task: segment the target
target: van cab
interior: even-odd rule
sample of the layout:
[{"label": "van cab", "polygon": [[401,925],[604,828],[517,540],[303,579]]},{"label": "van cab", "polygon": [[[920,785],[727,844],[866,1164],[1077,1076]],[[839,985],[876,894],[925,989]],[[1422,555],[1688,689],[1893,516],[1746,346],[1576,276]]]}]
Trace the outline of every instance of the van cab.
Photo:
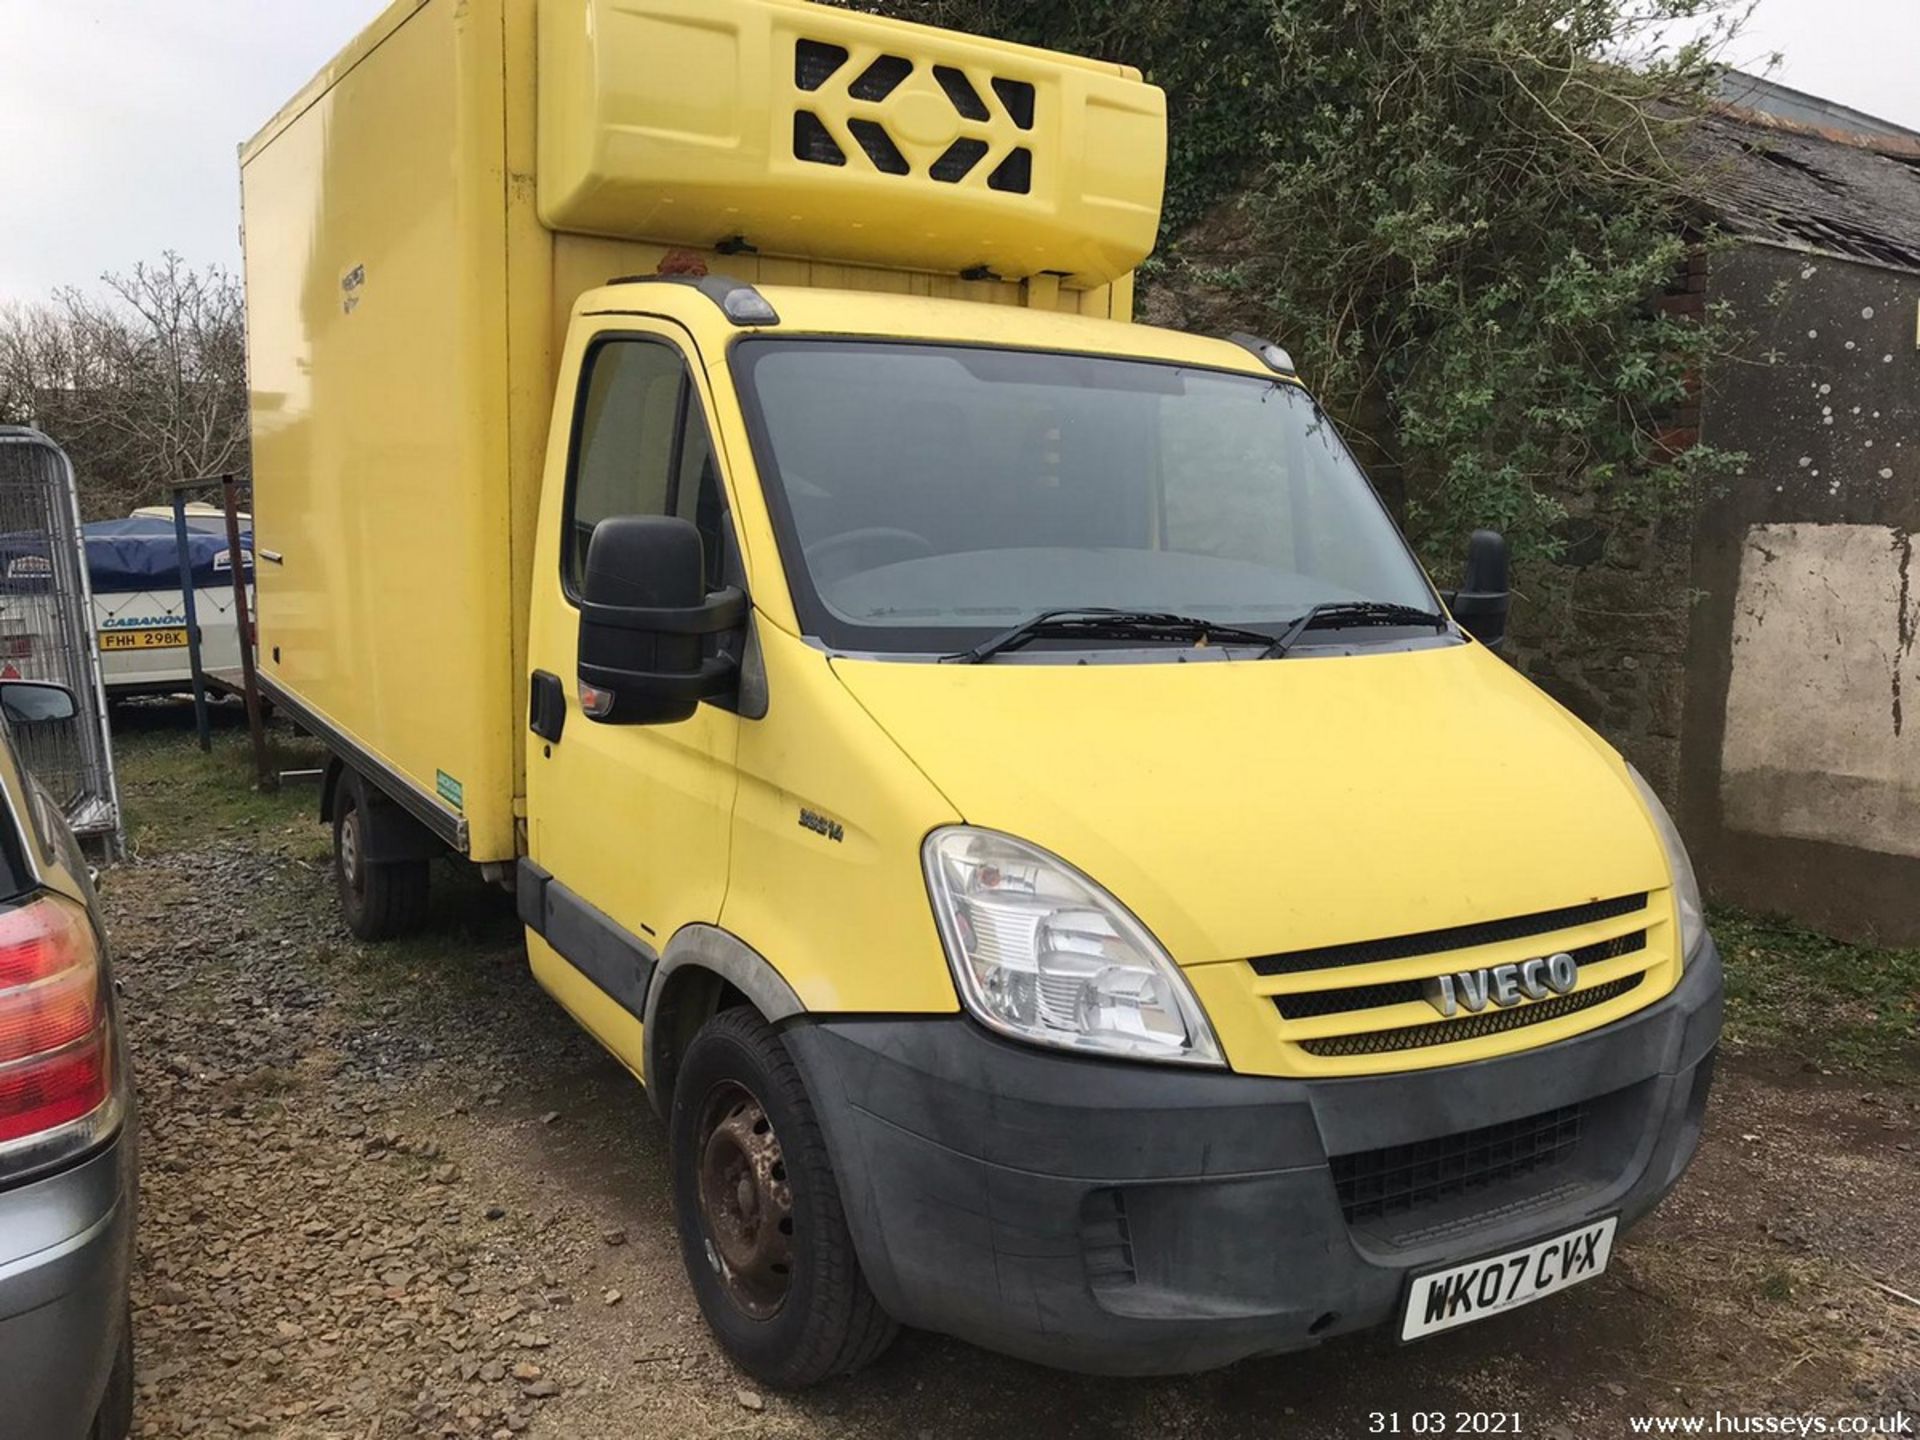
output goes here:
[{"label": "van cab", "polygon": [[[348,923],[375,939],[421,923],[432,858],[451,849],[514,888],[537,981],[642,1082],[667,1127],[680,1244],[703,1316],[748,1373],[790,1387],[860,1368],[908,1324],[1083,1372],[1172,1374],[1295,1349],[1380,1324],[1411,1340],[1549,1296],[1604,1272],[1617,1237],[1676,1183],[1697,1145],[1720,1022],[1720,968],[1682,843],[1654,791],[1601,739],[1500,659],[1505,551],[1487,534],[1452,605],[1437,591],[1280,345],[1130,324],[1131,274],[1157,226],[1165,106],[1131,71],[783,0],[402,1],[245,152],[259,543],[262,688],[335,751],[324,795]],[[704,146],[736,169],[730,198],[688,156]],[[449,196],[428,183],[447,152],[464,158]]]}]

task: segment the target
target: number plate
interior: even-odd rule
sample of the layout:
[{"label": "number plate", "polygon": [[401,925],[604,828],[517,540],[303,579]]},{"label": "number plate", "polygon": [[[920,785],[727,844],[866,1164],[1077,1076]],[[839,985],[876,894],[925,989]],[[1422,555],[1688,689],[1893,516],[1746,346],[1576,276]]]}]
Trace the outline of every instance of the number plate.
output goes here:
[{"label": "number plate", "polygon": [[186,628],[146,628],[104,631],[99,632],[99,646],[102,651],[117,651],[185,647],[188,641]]},{"label": "number plate", "polygon": [[1412,1340],[1509,1310],[1598,1276],[1609,1262],[1618,1217],[1611,1217],[1523,1248],[1417,1277],[1411,1283],[1400,1339]]}]

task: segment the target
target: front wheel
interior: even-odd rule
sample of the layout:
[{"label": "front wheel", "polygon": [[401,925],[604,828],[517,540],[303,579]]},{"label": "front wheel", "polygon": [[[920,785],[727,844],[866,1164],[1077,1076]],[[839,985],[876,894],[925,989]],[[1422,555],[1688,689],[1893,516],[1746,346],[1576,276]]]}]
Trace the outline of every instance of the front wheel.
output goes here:
[{"label": "front wheel", "polygon": [[769,1387],[795,1389],[862,1368],[884,1352],[899,1329],[868,1289],[849,1235],[823,1134],[794,1061],[770,1026],[752,1009],[733,1008],[712,1017],[689,1046],[675,1085],[669,1127],[674,1199],[685,1267],[706,1321],[737,1364]]}]

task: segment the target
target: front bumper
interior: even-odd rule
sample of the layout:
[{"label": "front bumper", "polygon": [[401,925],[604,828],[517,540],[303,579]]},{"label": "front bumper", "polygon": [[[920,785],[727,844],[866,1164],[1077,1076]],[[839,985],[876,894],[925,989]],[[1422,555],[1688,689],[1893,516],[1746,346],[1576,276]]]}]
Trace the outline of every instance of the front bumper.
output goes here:
[{"label": "front bumper", "polygon": [[[1670,996],[1610,1026],[1541,1049],[1459,1067],[1339,1080],[1294,1081],[1082,1059],[1001,1041],[965,1018],[800,1021],[784,1030],[828,1138],[857,1252],[876,1297],[899,1321],[1063,1368],[1106,1374],[1179,1374],[1302,1347],[1394,1317],[1409,1275],[1526,1243],[1616,1212],[1624,1228],[1650,1210],[1682,1175],[1698,1143],[1722,1012],[1720,960],[1710,941]],[[1393,1182],[1463,1163],[1443,1142],[1466,1131],[1511,1136],[1544,1115],[1577,1114],[1577,1136],[1538,1168],[1380,1214],[1366,1214],[1365,1190],[1342,1197],[1330,1158],[1400,1167]]]},{"label": "front bumper", "polygon": [[0,1418],[0,1433],[44,1440],[76,1440],[89,1435],[114,1363],[126,1318],[135,1206],[135,1148],[128,1119],[115,1139],[85,1160],[42,1178],[0,1192]]}]

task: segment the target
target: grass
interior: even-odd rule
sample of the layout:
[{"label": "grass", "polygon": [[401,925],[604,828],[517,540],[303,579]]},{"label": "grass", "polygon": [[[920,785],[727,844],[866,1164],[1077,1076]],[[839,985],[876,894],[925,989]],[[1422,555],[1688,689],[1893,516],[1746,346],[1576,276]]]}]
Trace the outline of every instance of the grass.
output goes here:
[{"label": "grass", "polygon": [[1920,950],[1877,949],[1830,939],[1784,920],[1717,908],[1710,920],[1726,966],[1727,1034],[1737,1047],[1787,1053],[1823,1069],[1889,1077],[1920,1077]]},{"label": "grass", "polygon": [[[316,874],[311,886],[293,882],[248,893],[244,905],[252,921],[268,934],[320,907],[333,910],[330,830],[318,817],[319,788],[316,780],[290,781],[272,794],[255,789],[252,754],[244,722],[225,711],[213,731],[211,752],[200,751],[187,706],[130,706],[115,714],[115,756],[131,851],[137,856],[158,856],[226,841],[283,854],[305,863]],[[434,863],[432,912],[421,933],[377,945],[362,945],[341,932],[338,944],[320,945],[299,960],[326,968],[344,965],[356,978],[357,1003],[369,1010],[400,995],[414,1002],[468,1007],[525,965],[512,900],[484,882],[475,869],[449,861]],[[327,760],[323,746],[280,729],[269,730],[271,755],[276,770],[318,768]]]},{"label": "grass", "polygon": [[[186,850],[236,832],[273,833],[301,839],[304,853],[324,837],[318,817],[318,783],[294,780],[272,794],[255,789],[251,751],[246,730],[223,712],[213,733],[211,753],[200,752],[189,713],[178,706],[127,706],[115,714],[114,758],[130,847],[136,856]],[[324,763],[325,751],[317,742],[293,737],[283,730],[271,732],[270,747],[275,770],[316,768]]]}]

